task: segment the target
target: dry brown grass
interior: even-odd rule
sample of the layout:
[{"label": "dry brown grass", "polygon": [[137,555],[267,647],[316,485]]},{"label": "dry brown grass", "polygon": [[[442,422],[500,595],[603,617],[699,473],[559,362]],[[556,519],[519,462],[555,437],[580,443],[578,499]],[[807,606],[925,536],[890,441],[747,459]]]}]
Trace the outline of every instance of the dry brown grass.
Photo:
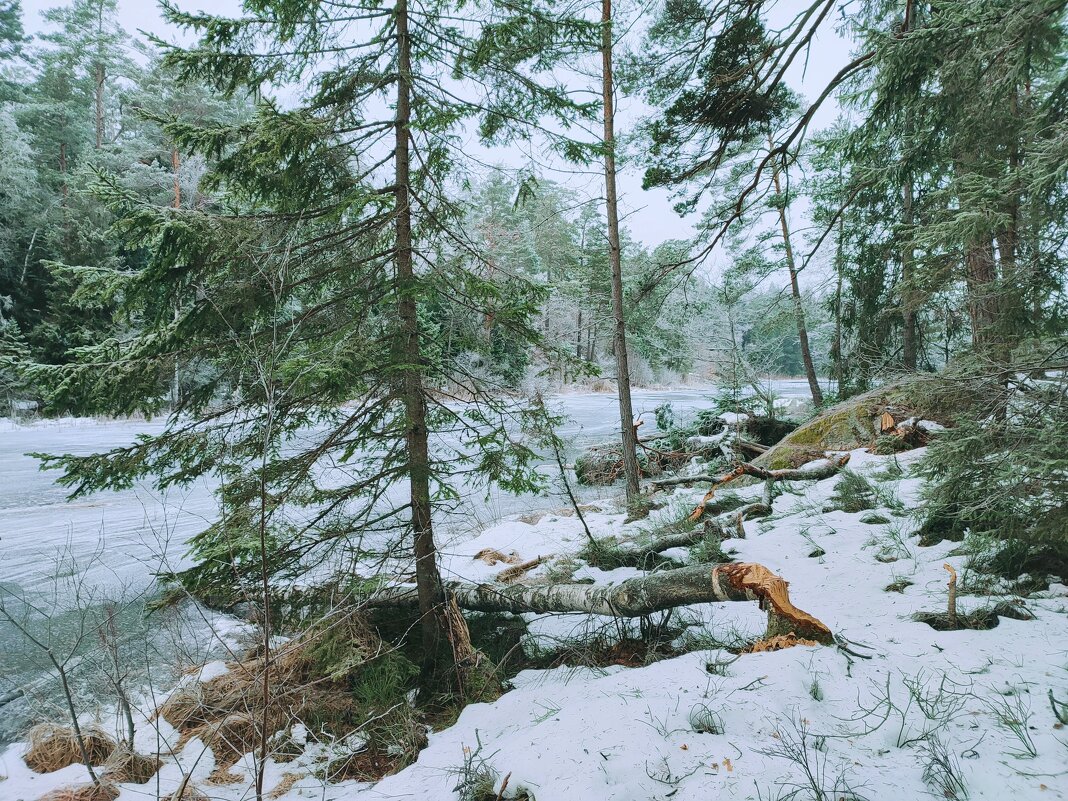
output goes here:
[{"label": "dry brown grass", "polygon": [[[27,734],[29,748],[24,756],[25,763],[32,770],[39,773],[47,773],[59,770],[72,764],[82,764],[82,756],[77,737],[73,729],[56,723],[46,722],[33,727]],[[116,742],[102,731],[95,728],[83,728],[82,736],[90,763],[95,766],[104,764],[116,749]]]},{"label": "dry brown grass", "polygon": [[377,781],[396,772],[407,763],[399,756],[390,754],[376,747],[370,747],[330,761],[324,776],[331,784],[351,780],[362,782]]},{"label": "dry brown grass", "polygon": [[156,713],[179,732],[190,726],[194,726],[205,721],[197,718],[203,711],[202,685],[197,682],[189,682],[176,688],[159,708]]},{"label": "dry brown grass", "polygon": [[89,783],[58,788],[38,798],[37,801],[114,801],[118,796],[120,792],[118,788],[110,782],[103,781],[98,784]]},{"label": "dry brown grass", "polygon": [[204,724],[189,731],[189,737],[197,737],[211,748],[218,765],[228,767],[234,764],[245,754],[255,749],[259,743],[259,725],[248,713],[234,712],[217,721]]},{"label": "dry brown grass", "polygon": [[[270,666],[270,703],[267,716],[267,734],[286,729],[295,720],[314,721],[316,725],[341,736],[349,732],[358,711],[347,683],[348,672],[382,651],[382,642],[362,617],[351,615],[329,623],[330,643],[343,643],[345,651],[342,668],[334,675],[323,675],[322,631],[313,630],[272,652]],[[178,748],[196,736],[212,749],[216,761],[218,777],[225,782],[229,769],[244,755],[259,747],[263,722],[262,686],[264,665],[262,655],[254,654],[247,659],[228,663],[229,672],[202,683],[189,681],[177,689],[156,711],[179,732]]]},{"label": "dry brown grass", "polygon": [[206,778],[205,783],[212,785],[230,785],[244,782],[246,778],[245,774],[239,773],[232,771],[230,767],[225,767],[220,765],[215,768],[210,775]]},{"label": "dry brown grass", "polygon": [[125,744],[120,744],[103,765],[103,777],[117,784],[122,783],[143,784],[149,781],[156,773],[161,765],[158,757],[141,755],[131,750]]},{"label": "dry brown grass", "polygon": [[280,798],[290,791],[295,783],[299,780],[304,777],[303,773],[286,772],[282,776],[280,781],[271,791],[268,796],[271,800]]}]

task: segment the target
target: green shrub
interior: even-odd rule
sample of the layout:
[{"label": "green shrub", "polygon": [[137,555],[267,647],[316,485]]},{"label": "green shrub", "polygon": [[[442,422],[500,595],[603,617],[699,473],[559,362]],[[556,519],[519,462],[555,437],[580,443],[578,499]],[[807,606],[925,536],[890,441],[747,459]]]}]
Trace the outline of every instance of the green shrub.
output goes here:
[{"label": "green shrub", "polygon": [[679,562],[661,554],[638,548],[624,548],[613,538],[604,538],[589,542],[577,555],[588,564],[606,571],[624,567],[632,567],[647,571],[658,569],[681,567]]},{"label": "green shrub", "polygon": [[879,495],[875,486],[864,477],[854,471],[842,470],[829,500],[829,509],[853,513],[874,509],[879,503]]},{"label": "green shrub", "polygon": [[966,534],[991,545],[974,559],[975,567],[1013,578],[1024,572],[1068,577],[1068,384],[1064,378],[1057,381],[1022,380],[1012,390],[995,392],[969,416],[934,440],[915,473],[926,479],[921,542],[929,543],[944,539],[960,539]]}]

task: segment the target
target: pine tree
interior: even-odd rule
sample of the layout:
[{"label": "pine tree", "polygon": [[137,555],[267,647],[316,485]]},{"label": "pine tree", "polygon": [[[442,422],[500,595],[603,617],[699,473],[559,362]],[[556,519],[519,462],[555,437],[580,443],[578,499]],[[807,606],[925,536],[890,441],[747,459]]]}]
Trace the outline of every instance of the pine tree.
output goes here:
[{"label": "pine tree", "polygon": [[[823,398],[809,341],[798,274],[805,266],[798,260],[790,230],[789,213],[791,195],[787,173],[791,162],[789,138],[781,145],[775,138],[797,116],[799,104],[781,80],[761,73],[769,68],[774,75],[776,52],[781,46],[767,33],[758,12],[724,3],[665,3],[647,38],[643,54],[631,68],[639,75],[651,72],[655,79],[643,83],[646,99],[664,107],[643,126],[649,144],[645,187],[673,187],[681,198],[676,208],[685,213],[695,208],[710,195],[716,197],[702,223],[702,258],[734,227],[754,225],[761,203],[775,211],[783,267],[788,275],[800,354],[814,405],[822,405]],[[722,188],[716,178],[730,173],[730,178]],[[706,36],[708,30],[717,30],[715,38]]]},{"label": "pine tree", "polygon": [[962,287],[974,353],[984,360],[1008,361],[1021,338],[1041,335],[1051,308],[1036,300],[1036,290],[1045,297],[1058,280],[1056,262],[1046,257],[1044,242],[1056,240],[1060,222],[1050,211],[1060,181],[1031,159],[1057,138],[1066,121],[1057,98],[1063,84],[1064,7],[1058,2],[1019,3],[958,0],[949,3],[909,4],[906,19],[896,6],[872,1],[854,21],[857,37],[872,54],[872,79],[855,93],[856,107],[863,112],[863,121],[853,136],[854,169],[877,185],[880,177],[894,185],[884,212],[899,221],[894,243],[902,276],[901,304],[904,323],[904,363],[910,365],[916,348],[912,318],[924,296]]}]

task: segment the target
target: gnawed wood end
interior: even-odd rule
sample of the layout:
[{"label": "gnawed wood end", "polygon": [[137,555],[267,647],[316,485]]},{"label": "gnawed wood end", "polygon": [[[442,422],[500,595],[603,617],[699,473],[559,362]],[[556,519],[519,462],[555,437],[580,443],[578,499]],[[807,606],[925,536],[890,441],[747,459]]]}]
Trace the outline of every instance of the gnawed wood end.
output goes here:
[{"label": "gnawed wood end", "polygon": [[454,595],[450,594],[446,600],[445,609],[446,633],[453,651],[455,663],[460,666],[475,661],[476,652],[472,644],[468,627],[466,621],[461,612]]},{"label": "gnawed wood end", "polygon": [[834,643],[833,633],[823,622],[796,607],[790,600],[787,582],[764,566],[756,563],[717,565],[712,571],[713,588],[717,595],[723,595],[725,599],[736,600],[740,596],[759,601],[761,608],[768,612],[767,638],[792,634],[798,638],[812,640],[825,644]]},{"label": "gnawed wood end", "polygon": [[714,496],[716,489],[746,474],[745,465],[740,465],[727,473],[719,477],[712,485],[701,501],[694,509],[689,517],[689,522],[698,522],[704,513],[706,505]]},{"label": "gnawed wood end", "polygon": [[527,572],[543,563],[547,557],[540,556],[526,562],[507,568],[496,575],[496,581],[503,583],[511,583],[523,576]]},{"label": "gnawed wood end", "polygon": [[742,653],[756,653],[777,651],[796,646],[805,645],[815,646],[821,644],[816,641],[797,637],[793,632],[787,634],[764,638],[743,649]]},{"label": "gnawed wood end", "polygon": [[483,561],[486,564],[492,566],[500,562],[512,565],[518,564],[521,560],[518,554],[514,551],[509,554],[505,554],[492,548],[483,548],[471,558]]}]

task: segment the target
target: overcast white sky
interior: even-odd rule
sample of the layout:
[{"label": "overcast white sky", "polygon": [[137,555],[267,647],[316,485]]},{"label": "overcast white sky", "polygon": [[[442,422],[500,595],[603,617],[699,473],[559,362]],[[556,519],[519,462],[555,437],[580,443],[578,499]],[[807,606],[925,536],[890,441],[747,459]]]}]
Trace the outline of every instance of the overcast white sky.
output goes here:
[{"label": "overcast white sky", "polygon": [[[668,194],[662,190],[644,191],[641,187],[640,169],[636,166],[623,169],[619,177],[622,210],[626,215],[626,223],[635,237],[650,247],[669,239],[685,238],[693,234],[692,217],[681,220],[672,208]],[[816,95],[826,83],[848,60],[849,44],[828,28],[817,42],[806,64],[796,66],[789,78],[793,88],[808,98]],[[119,0],[120,22],[128,32],[146,31],[171,41],[181,41],[181,33],[162,22],[156,0]],[[178,7],[192,11],[204,10],[219,14],[236,16],[240,12],[241,0],[177,0]],[[33,34],[43,31],[42,10],[64,4],[62,0],[22,0],[27,32]],[[620,98],[617,112],[617,132],[624,133],[637,119],[641,111],[639,102]],[[565,181],[579,192],[600,196],[599,177],[593,176],[558,176],[557,180]],[[785,24],[809,0],[780,0],[772,15],[772,21]],[[524,162],[520,153],[488,153],[487,157],[500,163],[521,166]],[[817,129],[831,123],[837,114],[837,107],[830,105],[821,110],[813,125]],[[715,273],[717,258],[706,267]]]}]

